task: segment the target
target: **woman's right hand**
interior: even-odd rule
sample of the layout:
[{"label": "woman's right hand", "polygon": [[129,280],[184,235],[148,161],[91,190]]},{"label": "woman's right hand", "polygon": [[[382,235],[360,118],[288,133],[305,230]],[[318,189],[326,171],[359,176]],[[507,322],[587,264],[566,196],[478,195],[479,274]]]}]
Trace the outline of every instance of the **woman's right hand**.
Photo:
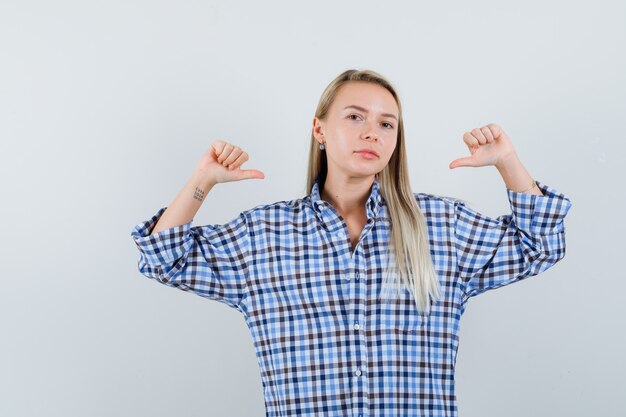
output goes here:
[{"label": "woman's right hand", "polygon": [[220,140],[215,140],[207,151],[203,155],[196,168],[197,172],[198,171],[215,183],[220,183],[250,179],[264,179],[264,175],[261,171],[252,169],[244,170],[239,167],[249,159],[247,153],[237,146]]}]

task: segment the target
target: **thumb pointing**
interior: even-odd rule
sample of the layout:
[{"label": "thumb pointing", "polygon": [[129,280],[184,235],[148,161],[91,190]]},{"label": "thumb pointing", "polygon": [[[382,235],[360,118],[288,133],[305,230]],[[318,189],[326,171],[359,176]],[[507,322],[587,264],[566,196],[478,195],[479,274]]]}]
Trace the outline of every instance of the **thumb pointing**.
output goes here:
[{"label": "thumb pointing", "polygon": [[264,173],[258,170],[250,169],[248,170],[244,170],[245,178],[248,179],[252,179],[256,178],[259,179],[263,179],[265,178]]},{"label": "thumb pointing", "polygon": [[464,157],[456,159],[449,164],[449,168],[451,169],[464,166],[473,166],[473,159],[470,157]]}]

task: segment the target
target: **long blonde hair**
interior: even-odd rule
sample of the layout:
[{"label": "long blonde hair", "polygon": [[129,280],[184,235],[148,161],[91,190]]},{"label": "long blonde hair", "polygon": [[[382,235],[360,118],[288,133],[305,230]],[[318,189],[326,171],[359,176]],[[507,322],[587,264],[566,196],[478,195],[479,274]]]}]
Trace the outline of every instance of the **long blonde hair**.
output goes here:
[{"label": "long blonde hair", "polygon": [[[350,69],[345,71],[335,78],[324,90],[319,101],[315,114],[317,118],[324,120],[341,86],[350,81],[362,81],[377,84],[387,89],[396,101],[399,111],[397,144],[388,164],[381,172],[376,174],[379,181],[379,191],[387,206],[391,225],[390,244],[387,250],[388,257],[383,277],[383,290],[387,296],[391,287],[395,288],[397,295],[401,282],[413,295],[419,313],[430,313],[429,295],[434,302],[441,298],[441,291],[430,253],[426,221],[410,185],[404,136],[402,109],[398,95],[390,83],[375,71]],[[312,132],[310,146],[307,185],[307,194],[311,189],[315,181],[319,178],[321,192],[327,173],[326,153],[319,150],[319,145]],[[401,252],[405,256],[397,256]]]}]

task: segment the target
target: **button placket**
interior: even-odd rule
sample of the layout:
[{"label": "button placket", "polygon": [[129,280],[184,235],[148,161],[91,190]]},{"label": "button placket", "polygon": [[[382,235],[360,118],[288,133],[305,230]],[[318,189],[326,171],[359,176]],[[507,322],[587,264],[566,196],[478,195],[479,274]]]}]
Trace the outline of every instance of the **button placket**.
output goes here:
[{"label": "button placket", "polygon": [[[341,283],[338,292],[343,298],[341,306],[345,329],[352,328],[355,343],[349,347],[351,356],[354,360],[353,374],[354,382],[352,393],[353,406],[350,415],[354,417],[363,417],[369,414],[367,410],[369,402],[368,395],[369,389],[367,381],[368,353],[366,337],[364,331],[367,317],[366,304],[367,289],[366,284],[366,263],[363,251],[363,244],[376,223],[376,218],[382,198],[378,194],[378,186],[375,182],[375,187],[372,191],[372,196],[367,202],[367,222],[353,250],[352,244],[345,221],[341,223],[339,214],[333,206],[325,202],[320,201],[318,206],[325,230],[331,233],[327,235],[331,244],[336,245],[337,250],[341,252],[341,262],[338,266],[340,272],[336,282]],[[314,190],[316,194],[315,198],[319,199],[318,191]]]},{"label": "button placket", "polygon": [[349,320],[346,327],[352,329],[355,338],[357,342],[354,346],[354,350],[355,367],[352,372],[355,379],[354,385],[352,390],[354,409],[351,415],[355,416],[362,413],[363,407],[367,407],[368,401],[368,386],[366,370],[368,361],[367,343],[365,339],[365,333],[360,330],[364,330],[365,314],[363,310],[365,302],[364,296],[367,294],[364,281],[359,279],[363,276],[363,266],[365,261],[361,250],[356,250],[353,257],[348,257],[345,265],[347,272],[345,275],[348,279],[346,282],[350,289],[351,296],[349,304]]}]

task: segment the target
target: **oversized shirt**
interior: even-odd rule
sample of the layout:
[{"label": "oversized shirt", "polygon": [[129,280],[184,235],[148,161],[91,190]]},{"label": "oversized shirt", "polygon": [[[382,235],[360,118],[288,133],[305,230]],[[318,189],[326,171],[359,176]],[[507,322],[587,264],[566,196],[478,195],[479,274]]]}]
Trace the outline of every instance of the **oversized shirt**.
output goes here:
[{"label": "oversized shirt", "polygon": [[572,203],[568,197],[536,180],[544,196],[507,190],[511,213],[492,218],[481,214],[459,200],[423,193],[413,193],[426,221],[431,255],[443,297],[431,305],[430,316],[419,315],[412,295],[406,287],[396,299],[379,298],[391,226],[386,205],[376,177],[365,205],[367,221],[353,250],[345,220],[333,206],[320,198],[320,184],[315,182],[309,195],[296,199],[255,206],[224,224],[192,225],[193,221],[149,235],[166,207],[162,207],[149,219],[135,226],[131,234],[139,249],[138,272],[162,284],[227,304],[242,313],[252,338],[260,371],[267,417],[290,416],[430,416],[457,416],[454,373],[459,340],[459,323],[469,298],[541,273],[565,256],[565,217]]}]

